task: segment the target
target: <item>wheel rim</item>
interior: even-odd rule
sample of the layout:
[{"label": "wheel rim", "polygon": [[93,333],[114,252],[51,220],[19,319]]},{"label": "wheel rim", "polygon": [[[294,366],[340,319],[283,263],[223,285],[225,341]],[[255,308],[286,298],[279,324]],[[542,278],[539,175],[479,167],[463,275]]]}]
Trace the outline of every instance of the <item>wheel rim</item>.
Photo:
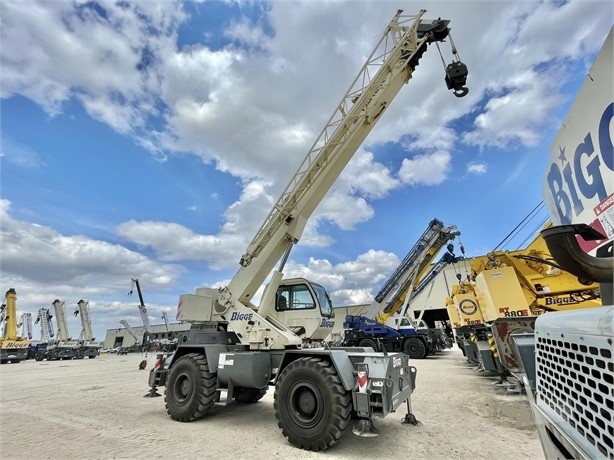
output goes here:
[{"label": "wheel rim", "polygon": [[193,389],[192,379],[190,378],[189,374],[185,373],[181,373],[177,378],[175,384],[173,388],[173,393],[175,401],[180,405],[183,405],[187,403],[192,395]]},{"label": "wheel rim", "polygon": [[324,409],[323,398],[321,393],[317,387],[310,382],[306,381],[300,381],[293,385],[288,395],[288,401],[289,413],[294,423],[304,429],[312,428],[318,424],[322,418]]}]

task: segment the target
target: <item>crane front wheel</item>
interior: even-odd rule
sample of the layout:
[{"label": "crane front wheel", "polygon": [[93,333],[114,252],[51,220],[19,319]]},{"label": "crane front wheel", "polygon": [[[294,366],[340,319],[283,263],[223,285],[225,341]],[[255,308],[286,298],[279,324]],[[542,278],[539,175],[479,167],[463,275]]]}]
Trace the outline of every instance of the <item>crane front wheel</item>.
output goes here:
[{"label": "crane front wheel", "polygon": [[205,356],[197,353],[190,353],[178,359],[171,368],[165,388],[165,403],[167,412],[172,419],[183,422],[188,422],[202,418],[214,405],[214,401],[216,390],[216,375],[210,372]]},{"label": "crane front wheel", "polygon": [[404,353],[408,355],[412,359],[423,359],[427,356],[427,352],[426,347],[423,341],[416,337],[409,337],[403,344],[403,349]]},{"label": "crane front wheel", "polygon": [[343,435],[349,423],[352,409],[350,392],[345,390],[335,368],[326,360],[314,357],[298,358],[288,365],[281,373],[277,381],[274,396],[274,409],[279,428],[291,444],[302,449],[314,451],[324,450],[335,444]]}]

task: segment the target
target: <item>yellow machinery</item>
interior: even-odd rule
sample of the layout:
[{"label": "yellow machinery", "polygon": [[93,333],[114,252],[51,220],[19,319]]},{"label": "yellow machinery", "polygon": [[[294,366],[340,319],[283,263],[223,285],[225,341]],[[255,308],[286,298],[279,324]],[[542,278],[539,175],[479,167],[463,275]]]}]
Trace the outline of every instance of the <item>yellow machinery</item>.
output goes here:
[{"label": "yellow machinery", "polygon": [[29,345],[29,340],[17,335],[18,326],[17,325],[16,292],[14,288],[10,288],[5,295],[5,302],[2,306],[2,315],[4,319],[4,329],[2,337],[0,340],[0,363],[4,364],[9,362],[18,363],[26,358]]},{"label": "yellow machinery", "polygon": [[472,260],[470,279],[455,285],[447,302],[448,312],[455,310],[454,316],[458,318],[457,336],[462,335],[466,354],[469,359],[476,359],[486,370],[500,372],[504,369],[512,373],[518,372],[518,363],[512,350],[511,333],[533,332],[536,317],[547,311],[561,311],[601,306],[599,283],[581,280],[559,267],[552,257],[542,236],[538,235],[525,249],[513,251],[495,251]]}]

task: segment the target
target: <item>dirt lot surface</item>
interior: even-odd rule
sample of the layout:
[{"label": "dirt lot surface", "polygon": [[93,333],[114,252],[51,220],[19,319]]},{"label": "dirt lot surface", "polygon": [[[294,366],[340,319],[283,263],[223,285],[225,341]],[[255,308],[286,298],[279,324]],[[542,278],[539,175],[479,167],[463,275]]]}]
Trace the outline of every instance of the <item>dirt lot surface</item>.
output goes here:
[{"label": "dirt lot surface", "polygon": [[172,421],[166,414],[163,397],[145,398],[148,372],[156,357],[150,354],[146,371],[137,369],[143,355],[101,356],[94,359],[46,362],[27,361],[0,366],[0,459],[89,459],[325,459],[468,459],[511,460],[544,458],[525,396],[505,395],[503,391],[492,386],[495,379],[476,374],[466,363],[460,351],[455,348],[428,359],[411,362],[418,369],[417,386],[412,399],[412,409],[422,426],[401,425],[400,421],[407,412],[405,407],[375,423],[382,434],[373,438],[356,437],[349,429],[339,443],[323,453],[306,452],[292,447],[282,435],[276,424],[273,406],[273,388],[255,405],[232,405],[214,408],[211,415],[197,422],[183,423]]}]

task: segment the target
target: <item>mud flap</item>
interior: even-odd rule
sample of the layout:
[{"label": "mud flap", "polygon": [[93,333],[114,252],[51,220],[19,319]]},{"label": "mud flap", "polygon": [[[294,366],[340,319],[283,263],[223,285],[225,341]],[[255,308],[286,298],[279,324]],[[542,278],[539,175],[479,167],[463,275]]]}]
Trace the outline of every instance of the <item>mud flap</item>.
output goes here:
[{"label": "mud flap", "polygon": [[521,362],[519,358],[516,354],[511,335],[523,333],[534,333],[535,329],[535,322],[538,317],[515,318],[498,318],[491,324],[493,337],[494,337],[499,356],[499,360],[505,369],[512,373],[517,374],[522,372]]}]

